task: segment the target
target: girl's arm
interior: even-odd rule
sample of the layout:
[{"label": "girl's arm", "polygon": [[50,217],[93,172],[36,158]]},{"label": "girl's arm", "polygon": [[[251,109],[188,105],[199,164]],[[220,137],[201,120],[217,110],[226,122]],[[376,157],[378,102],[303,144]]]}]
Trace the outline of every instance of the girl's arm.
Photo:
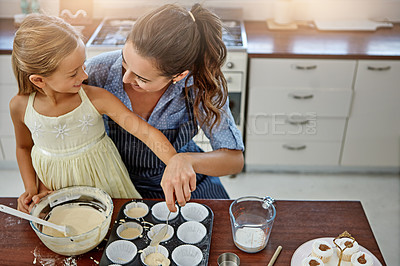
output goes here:
[{"label": "girl's arm", "polygon": [[18,95],[13,97],[9,104],[11,117],[13,122],[16,140],[16,155],[19,168],[21,176],[23,180],[25,191],[18,199],[18,209],[25,212],[28,212],[32,197],[38,193],[36,181],[36,174],[33,167],[32,163],[31,154],[31,150],[33,146],[33,142],[30,131],[24,123],[24,118],[28,97]]},{"label": "girl's arm", "polygon": [[144,121],[126,107],[116,96],[104,89],[91,86],[83,86],[86,92],[93,104],[100,113],[108,116],[126,130],[130,133],[138,138],[148,146],[165,164],[168,164],[171,157],[175,155],[176,151],[164,134]]},{"label": "girl's arm", "polygon": [[196,189],[196,173],[212,176],[221,176],[239,173],[242,169],[244,164],[243,153],[239,150],[220,149],[215,151],[200,153],[179,153],[171,159],[165,170],[162,178],[161,185],[164,191],[167,206],[170,210],[175,211],[175,199],[182,206],[184,206],[186,202],[190,200],[190,193]]}]

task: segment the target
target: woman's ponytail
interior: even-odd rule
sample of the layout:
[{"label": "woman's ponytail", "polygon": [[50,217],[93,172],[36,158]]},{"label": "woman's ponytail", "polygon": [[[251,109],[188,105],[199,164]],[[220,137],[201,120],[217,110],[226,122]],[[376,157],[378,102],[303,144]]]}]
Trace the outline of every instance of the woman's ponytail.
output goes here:
[{"label": "woman's ponytail", "polygon": [[[200,35],[200,48],[198,56],[194,65],[192,73],[195,93],[197,96],[194,101],[194,112],[199,121],[211,127],[219,123],[221,115],[220,113],[227,100],[227,86],[225,78],[222,72],[221,68],[225,61],[227,51],[222,39],[222,22],[217,16],[208,10],[203,8],[200,4],[195,4],[190,11],[192,13]],[[200,107],[204,110],[205,116],[201,117]]]}]

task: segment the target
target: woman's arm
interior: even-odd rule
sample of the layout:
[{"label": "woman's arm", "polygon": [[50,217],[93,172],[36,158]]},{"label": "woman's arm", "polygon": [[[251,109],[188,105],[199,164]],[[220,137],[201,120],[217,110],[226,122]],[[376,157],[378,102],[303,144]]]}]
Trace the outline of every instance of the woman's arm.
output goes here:
[{"label": "woman's arm", "polygon": [[21,176],[23,180],[25,191],[18,199],[18,210],[28,212],[32,197],[38,193],[38,190],[36,182],[36,174],[33,167],[32,163],[31,154],[31,150],[33,146],[33,142],[30,131],[24,123],[24,116],[27,103],[27,96],[21,96],[17,95],[11,100],[9,105],[11,117],[13,122],[16,140],[16,155],[19,168]]},{"label": "woman's arm", "polygon": [[104,89],[90,86],[84,86],[88,96],[96,108],[101,114],[105,114],[127,131],[138,138],[143,142],[166,164],[168,164],[171,157],[175,155],[176,151],[164,134],[144,121],[126,107],[116,96]]},{"label": "woman's arm", "polygon": [[190,199],[191,192],[196,189],[196,173],[214,176],[220,176],[238,173],[242,170],[244,164],[243,153],[239,150],[220,149],[214,151],[202,153],[179,153],[172,157],[164,172],[161,184],[164,192],[167,205],[171,211],[175,211],[175,199],[180,206],[184,206]]}]

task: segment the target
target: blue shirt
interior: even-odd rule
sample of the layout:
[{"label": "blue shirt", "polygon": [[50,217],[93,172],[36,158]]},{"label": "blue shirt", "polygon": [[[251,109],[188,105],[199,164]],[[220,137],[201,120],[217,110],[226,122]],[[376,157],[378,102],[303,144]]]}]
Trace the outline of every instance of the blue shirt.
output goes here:
[{"label": "blue shirt", "polygon": [[[121,50],[118,50],[101,54],[95,57],[88,59],[86,63],[86,70],[88,74],[88,84],[104,88],[116,96],[132,111],[131,101],[123,88],[122,75],[122,55]],[[154,127],[158,129],[173,129],[178,128],[180,124],[189,120],[184,91],[186,77],[175,84],[171,84],[170,86],[161,97],[151,114],[147,122]],[[214,150],[225,148],[235,150],[244,150],[244,146],[241,134],[236,126],[227,101],[223,107],[223,112],[221,112],[221,122],[213,127],[212,131],[206,125],[202,125],[202,129],[210,140],[211,145]],[[190,78],[188,85],[194,84]],[[107,116],[105,119],[109,119]]]}]

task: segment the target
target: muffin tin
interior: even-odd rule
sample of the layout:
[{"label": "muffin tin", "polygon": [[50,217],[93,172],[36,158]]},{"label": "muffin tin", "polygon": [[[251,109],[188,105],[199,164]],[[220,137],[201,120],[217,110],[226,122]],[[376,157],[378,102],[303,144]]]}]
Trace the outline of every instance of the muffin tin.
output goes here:
[{"label": "muffin tin", "polygon": [[[148,234],[152,226],[159,224],[165,224],[165,222],[154,217],[151,210],[154,205],[163,201],[147,200],[135,200],[125,203],[120,209],[115,222],[112,227],[108,241],[99,264],[102,266],[111,265],[114,263],[105,255],[110,244],[118,240],[130,241],[136,245],[138,251],[133,260],[123,265],[144,265],[141,261],[140,257],[142,250],[149,246],[151,241]],[[207,205],[200,204],[201,209],[206,208],[209,214],[200,222],[206,229],[206,234],[202,240],[192,245],[200,249],[202,253],[203,257],[198,265],[204,266],[208,264],[214,215],[211,209]],[[174,235],[168,240],[163,242],[159,245],[166,247],[169,253],[168,259],[172,262],[169,264],[173,266],[177,265],[172,258],[172,254],[175,248],[189,244],[179,239],[177,234],[179,226],[188,221],[183,216],[180,207],[178,214],[175,218],[169,220],[169,225],[173,227]],[[117,231],[117,227],[126,222],[135,222],[139,224],[144,228],[141,236],[132,240],[127,240],[118,236]],[[143,203],[147,205],[149,211],[144,217],[135,219],[127,216],[124,211],[127,205],[133,203],[131,202]]]}]

